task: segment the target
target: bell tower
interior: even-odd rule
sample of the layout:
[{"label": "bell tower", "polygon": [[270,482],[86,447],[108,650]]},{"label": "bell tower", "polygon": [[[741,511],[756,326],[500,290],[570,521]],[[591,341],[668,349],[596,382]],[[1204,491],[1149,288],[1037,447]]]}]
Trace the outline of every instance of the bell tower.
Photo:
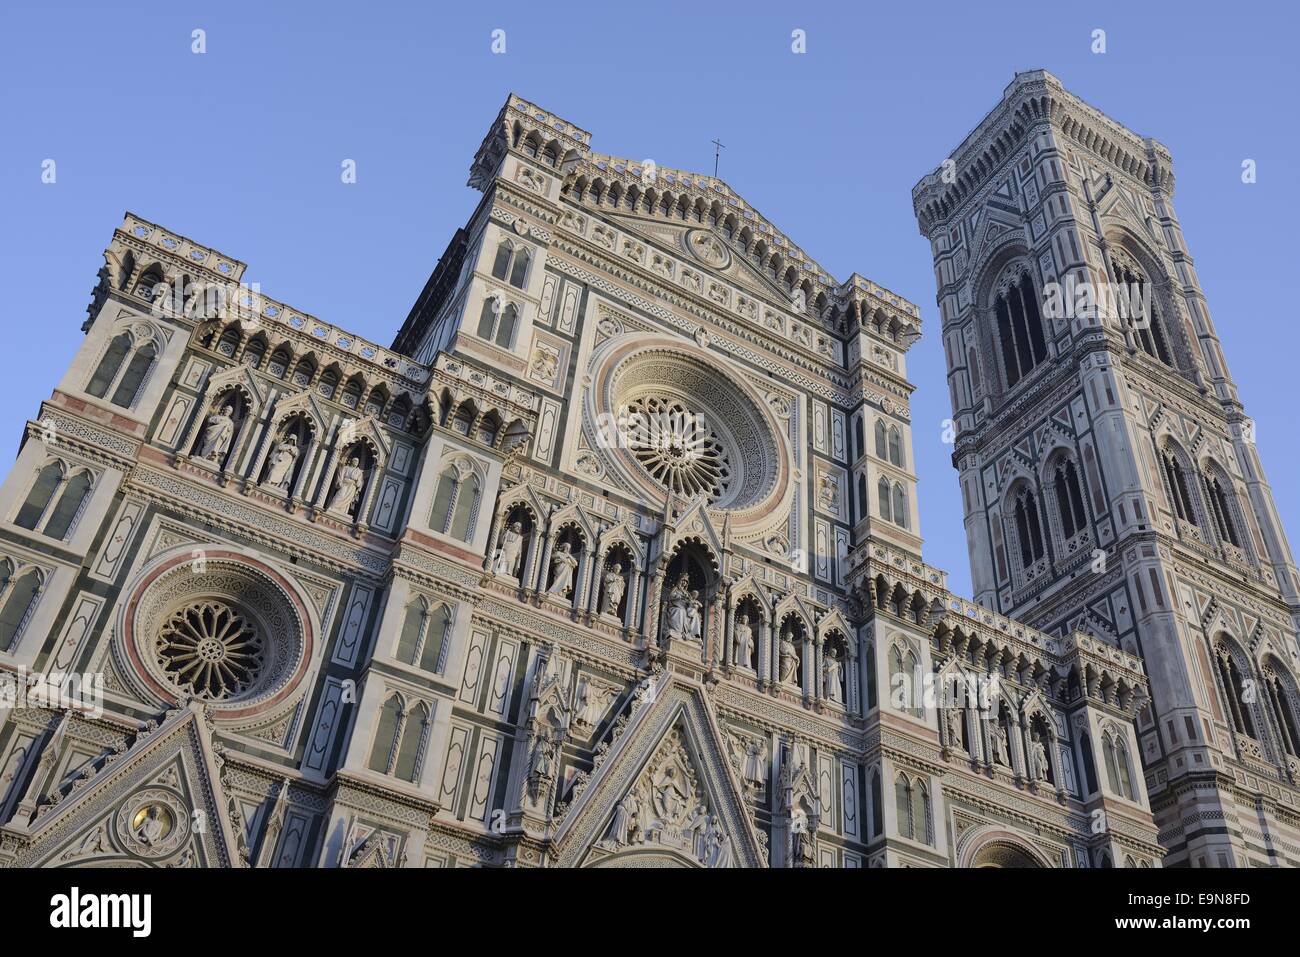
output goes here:
[{"label": "bell tower", "polygon": [[1300,837],[1300,705],[1296,683],[1300,580],[1255,444],[1254,430],[1237,393],[1173,205],[1174,178],[1170,153],[1159,141],[1137,135],[1066,91],[1050,72],[1017,73],[998,104],[943,163],[913,188],[914,211],[933,252],[955,434],[953,462],[960,475],[975,597],[981,605],[1059,636],[1081,631],[1144,659],[1153,701],[1136,718],[1145,772],[1167,866],[1300,865],[1293,848]]}]

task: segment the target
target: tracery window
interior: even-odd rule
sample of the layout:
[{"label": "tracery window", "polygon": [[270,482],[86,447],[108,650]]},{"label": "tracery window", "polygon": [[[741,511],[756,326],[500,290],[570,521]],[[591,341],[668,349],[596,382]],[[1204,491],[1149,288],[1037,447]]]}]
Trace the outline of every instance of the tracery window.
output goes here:
[{"label": "tracery window", "polygon": [[440,604],[432,608],[425,598],[418,598],[406,607],[396,655],[398,660],[431,673],[439,673],[441,664],[441,654],[450,620],[450,614],[446,605]]},{"label": "tracery window", "polygon": [[470,541],[476,522],[481,494],[481,485],[477,476],[471,471],[463,472],[452,464],[442,472],[439,478],[430,519],[431,529],[446,534],[465,542]]},{"label": "tracery window", "polygon": [[1207,506],[1220,539],[1236,547],[1241,547],[1241,538],[1238,532],[1230,502],[1229,493],[1225,491],[1224,484],[1216,473],[1211,470],[1202,476],[1203,485]]},{"label": "tracery window", "polygon": [[422,701],[405,711],[401,698],[394,693],[384,704],[380,712],[368,767],[372,770],[413,783],[418,777],[429,725],[429,709]]},{"label": "tracery window", "polygon": [[1177,516],[1181,520],[1194,524],[1199,524],[1191,495],[1187,478],[1187,469],[1172,447],[1166,446],[1160,453],[1161,464],[1171,503]]},{"label": "tracery window", "polygon": [[138,331],[128,330],[120,333],[111,340],[87,386],[86,392],[97,398],[108,398],[112,404],[125,408],[132,407],[157,356],[158,348],[153,339]]},{"label": "tracery window", "polygon": [[1086,515],[1083,497],[1075,464],[1071,459],[1062,458],[1055,467],[1052,478],[1058,512],[1063,534],[1067,540],[1086,527]]},{"label": "tracery window", "polygon": [[1010,388],[1047,358],[1043,323],[1039,309],[1037,295],[1028,273],[1022,272],[1018,281],[1012,282],[996,294],[993,306],[1007,384]]},{"label": "tracery window", "polygon": [[877,457],[883,460],[888,460],[887,443],[887,429],[883,420],[877,419],[875,423],[874,434],[875,453]]},{"label": "tracery window", "polygon": [[1265,688],[1269,702],[1276,718],[1283,747],[1291,756],[1300,756],[1300,723],[1297,719],[1295,690],[1289,674],[1270,663],[1265,671]]},{"label": "tracery window", "polygon": [[931,806],[929,792],[923,782],[918,779],[914,781],[905,775],[900,774],[896,779],[896,806],[900,836],[927,844],[932,843],[931,814]]},{"label": "tracery window", "polygon": [[14,520],[16,525],[59,540],[67,540],[88,499],[93,482],[93,475],[88,469],[82,468],[72,470],[62,461],[55,460],[48,463],[40,470]]},{"label": "tracery window", "polygon": [[35,569],[18,570],[11,560],[0,561],[0,651],[12,651],[18,639],[22,634],[36,606],[42,585],[40,573]]},{"label": "tracery window", "polygon": [[529,250],[522,246],[518,246],[509,240],[504,240],[498,245],[492,272],[494,278],[505,281],[518,288],[525,288],[530,256]]},{"label": "tracery window", "polygon": [[1036,498],[1032,490],[1025,488],[1016,496],[1013,511],[1019,546],[1022,568],[1028,568],[1041,559],[1045,553],[1040,517]]},{"label": "tracery window", "polygon": [[1137,800],[1136,790],[1134,785],[1132,769],[1129,760],[1128,749],[1119,732],[1111,729],[1103,733],[1103,751],[1108,783],[1112,792],[1130,800]]},{"label": "tracery window", "polygon": [[179,687],[205,700],[219,701],[238,696],[253,686],[260,675],[265,661],[265,637],[242,610],[218,599],[203,599],[171,613],[160,631],[155,648],[159,665]]},{"label": "tracery window", "polygon": [[502,304],[501,300],[494,296],[484,300],[477,331],[479,337],[507,349],[511,347],[518,318],[518,308],[512,303]]},{"label": "tracery window", "polygon": [[1215,646],[1216,665],[1225,694],[1228,700],[1229,710],[1234,728],[1239,732],[1253,738],[1257,738],[1250,703],[1247,696],[1241,668],[1237,657],[1223,640]]},{"label": "tracery window", "polygon": [[1164,326],[1164,322],[1155,299],[1153,286],[1133,263],[1122,257],[1116,257],[1114,265],[1120,287],[1120,307],[1121,317],[1132,322],[1138,344],[1146,354],[1170,366],[1174,365]]}]

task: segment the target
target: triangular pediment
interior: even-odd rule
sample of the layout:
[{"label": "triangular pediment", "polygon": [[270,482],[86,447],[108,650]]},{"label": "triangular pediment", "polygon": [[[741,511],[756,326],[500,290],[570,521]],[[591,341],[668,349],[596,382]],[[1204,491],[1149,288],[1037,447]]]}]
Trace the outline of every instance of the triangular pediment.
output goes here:
[{"label": "triangular pediment", "polygon": [[244,864],[239,849],[241,843],[228,815],[228,802],[219,779],[219,760],[199,705],[172,710],[156,728],[142,730],[126,751],[111,757],[80,779],[56,803],[40,806],[30,821],[11,820],[5,830],[22,845],[14,864],[24,867],[68,866],[223,867]]},{"label": "triangular pediment", "polygon": [[555,836],[556,862],[561,866],[633,866],[764,867],[767,862],[744,802],[742,783],[728,758],[726,741],[702,687],[664,672],[646,695],[638,696],[630,720],[567,813]]},{"label": "triangular pediment", "polygon": [[[613,215],[606,218],[615,226],[655,244],[677,261],[677,270],[689,269],[695,272],[707,272],[786,306],[790,301],[790,293],[771,277],[755,267],[753,263],[732,251],[723,266],[699,261],[687,251],[687,235],[703,228],[698,224],[681,226],[643,217]],[[729,244],[719,236],[719,241],[729,248]]]}]

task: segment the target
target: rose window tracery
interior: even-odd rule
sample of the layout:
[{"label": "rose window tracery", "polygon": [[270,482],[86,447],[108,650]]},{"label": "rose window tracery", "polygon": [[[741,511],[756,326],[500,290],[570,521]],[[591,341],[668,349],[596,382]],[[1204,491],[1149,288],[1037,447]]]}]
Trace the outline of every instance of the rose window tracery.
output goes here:
[{"label": "rose window tracery", "polygon": [[731,485],[732,469],[725,442],[710,425],[707,416],[690,408],[680,400],[652,394],[639,397],[625,407],[628,445],[635,459],[658,482],[676,493],[690,497],[703,495],[710,501],[716,501],[727,493]]},{"label": "rose window tracery", "polygon": [[177,686],[205,700],[220,701],[242,694],[256,683],[265,662],[265,644],[263,638],[248,616],[222,601],[204,600],[185,605],[169,616],[159,633],[156,648],[158,664]]}]

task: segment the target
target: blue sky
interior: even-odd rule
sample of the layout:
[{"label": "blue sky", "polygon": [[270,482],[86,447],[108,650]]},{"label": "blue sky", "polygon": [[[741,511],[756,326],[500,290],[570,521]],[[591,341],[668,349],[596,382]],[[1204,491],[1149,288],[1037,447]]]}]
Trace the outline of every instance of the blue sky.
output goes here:
[{"label": "blue sky", "polygon": [[[1284,5],[931,3],[902,4],[441,4],[272,3],[6,3],[0,17],[0,277],[4,283],[0,361],[0,457],[16,451],[23,427],[59,379],[76,349],[103,248],[127,209],[243,261],[267,294],[376,341],[389,342],[454,229],[465,221],[480,196],[465,186],[470,161],[494,115],[512,90],[592,132],[594,150],[711,173],[714,137],[725,143],[720,175],[839,279],[858,271],[922,306],[927,335],[910,353],[915,439],[926,559],[951,571],[953,588],[965,594],[969,578],[957,483],[940,430],[949,413],[929,251],[911,215],[910,191],[994,105],[1015,71],[1043,67],[1109,116],[1170,146],[1178,182],[1175,204],[1248,413],[1256,417],[1263,458],[1288,530],[1300,529],[1293,377],[1298,348],[1289,219],[1297,213],[1296,12]],[[339,182],[344,159],[357,161],[357,184]],[[1241,183],[1241,162],[1256,160],[1258,182]],[[792,30],[806,30],[807,53],[791,53]],[[206,30],[207,53],[190,52],[194,29]],[[1094,29],[1106,30],[1106,53],[1090,52]],[[57,162],[55,184],[40,182],[45,159]],[[489,49],[494,29],[505,30],[506,53]]]}]

